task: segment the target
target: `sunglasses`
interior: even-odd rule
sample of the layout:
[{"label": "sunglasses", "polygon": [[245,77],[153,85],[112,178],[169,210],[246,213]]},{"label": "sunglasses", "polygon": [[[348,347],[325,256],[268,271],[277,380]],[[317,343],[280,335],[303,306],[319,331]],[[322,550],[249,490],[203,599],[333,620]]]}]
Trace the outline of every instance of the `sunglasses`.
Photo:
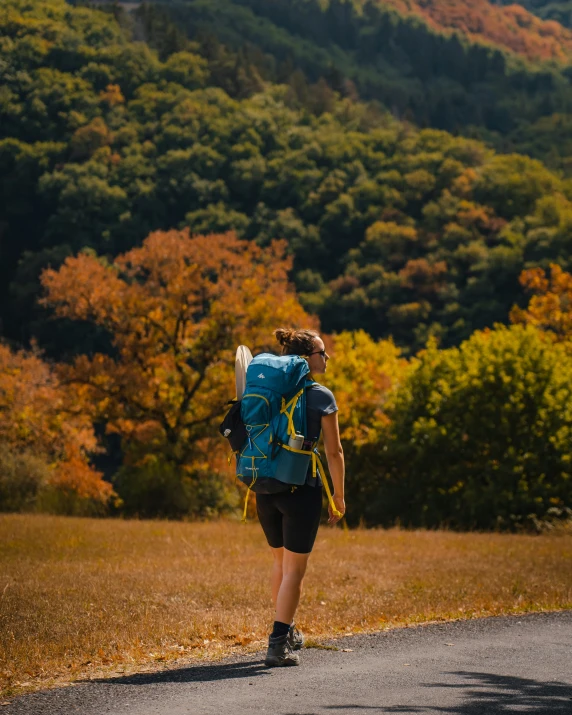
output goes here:
[{"label": "sunglasses", "polygon": [[308,357],[315,354],[320,354],[325,360],[327,353],[325,349],[324,350],[316,351],[309,354]]}]

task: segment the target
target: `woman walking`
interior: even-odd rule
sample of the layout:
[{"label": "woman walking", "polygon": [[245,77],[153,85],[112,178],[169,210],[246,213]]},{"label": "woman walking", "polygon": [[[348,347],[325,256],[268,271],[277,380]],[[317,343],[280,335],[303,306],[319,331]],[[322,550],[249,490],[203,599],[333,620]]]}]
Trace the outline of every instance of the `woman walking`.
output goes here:
[{"label": "woman walking", "polygon": [[[299,656],[294,652],[302,647],[305,638],[294,625],[294,616],[300,599],[302,582],[319,527],[322,504],[322,485],[319,475],[315,476],[309,468],[305,483],[296,489],[274,494],[256,494],[257,513],[274,558],[271,583],[275,614],[274,628],[270,636],[265,663],[268,667],[299,665]],[[344,458],[339,433],[336,401],[331,391],[315,382],[306,390],[307,438],[317,443],[322,432],[327,461],[334,488],[333,501],[337,515],[329,504],[329,524],[335,524],[345,514],[344,489]],[[312,378],[326,372],[329,357],[318,333],[311,330],[281,329],[274,333],[280,345],[282,355],[298,355],[307,359]]]}]

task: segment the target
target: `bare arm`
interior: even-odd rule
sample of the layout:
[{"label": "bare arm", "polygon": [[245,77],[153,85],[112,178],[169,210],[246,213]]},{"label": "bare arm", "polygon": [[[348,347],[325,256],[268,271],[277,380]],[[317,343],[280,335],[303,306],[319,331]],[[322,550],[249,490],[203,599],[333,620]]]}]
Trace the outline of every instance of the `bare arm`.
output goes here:
[{"label": "bare arm", "polygon": [[[322,416],[321,424],[323,435],[325,452],[329,470],[332,480],[334,489],[333,498],[336,509],[343,515],[345,511],[344,488],[345,469],[343,449],[341,443],[339,432],[338,419],[338,414],[336,412],[331,414]],[[328,523],[332,524],[337,522],[342,517],[336,517],[333,513],[330,504],[329,508],[330,516]]]}]

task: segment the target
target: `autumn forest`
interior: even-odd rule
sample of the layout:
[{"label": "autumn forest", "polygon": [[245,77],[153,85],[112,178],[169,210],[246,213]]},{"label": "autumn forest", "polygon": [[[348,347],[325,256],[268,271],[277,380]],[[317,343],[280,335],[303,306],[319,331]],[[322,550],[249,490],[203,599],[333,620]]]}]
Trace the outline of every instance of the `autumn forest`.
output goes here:
[{"label": "autumn forest", "polygon": [[476,0],[166,0],[136,3],[48,0],[3,0],[0,14],[0,511],[36,511],[74,515],[197,518],[236,514],[242,496],[216,428],[233,393],[235,347],[277,351],[271,332],[280,325],[320,328],[332,359],[324,382],[336,395],[347,468],[348,524],[540,531],[572,518],[572,14],[565,3],[529,0],[516,4]]}]

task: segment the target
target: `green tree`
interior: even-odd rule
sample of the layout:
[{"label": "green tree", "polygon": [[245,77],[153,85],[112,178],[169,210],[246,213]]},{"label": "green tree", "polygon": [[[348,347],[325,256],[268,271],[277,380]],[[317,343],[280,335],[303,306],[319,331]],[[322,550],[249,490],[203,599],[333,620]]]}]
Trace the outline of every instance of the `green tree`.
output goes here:
[{"label": "green tree", "polygon": [[571,468],[572,392],[572,360],[563,347],[554,345],[533,327],[497,327],[493,330],[478,332],[458,348],[439,351],[434,343],[420,353],[412,371],[403,382],[387,412],[390,422],[385,435],[364,456],[363,478],[369,486],[360,504],[369,524],[398,523],[412,526],[432,527],[446,526],[457,529],[515,529],[540,528],[551,520],[572,515]]}]

